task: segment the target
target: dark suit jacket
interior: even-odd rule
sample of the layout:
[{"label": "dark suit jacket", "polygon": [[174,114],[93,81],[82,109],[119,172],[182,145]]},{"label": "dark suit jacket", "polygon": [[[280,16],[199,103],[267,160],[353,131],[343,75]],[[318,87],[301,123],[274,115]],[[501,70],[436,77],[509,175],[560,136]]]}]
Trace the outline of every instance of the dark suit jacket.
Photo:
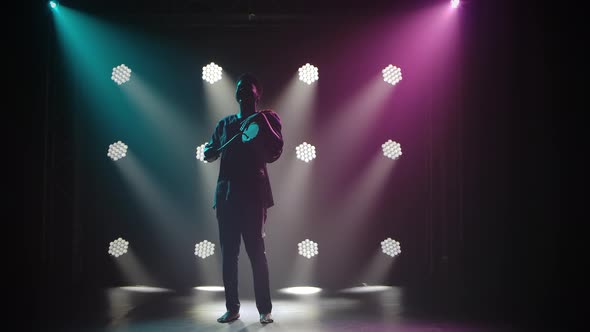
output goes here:
[{"label": "dark suit jacket", "polygon": [[[209,141],[204,148],[205,160],[211,162],[221,157],[221,162],[213,208],[218,205],[219,200],[235,203],[260,204],[266,208],[273,206],[274,202],[266,165],[275,161],[282,155],[283,141],[281,131],[281,122],[279,116],[271,110],[264,110],[251,119],[238,119],[237,114],[230,115],[219,121]],[[250,141],[243,142],[239,133],[244,121],[254,121],[259,127],[258,135]],[[235,139],[229,142],[234,136]]]}]

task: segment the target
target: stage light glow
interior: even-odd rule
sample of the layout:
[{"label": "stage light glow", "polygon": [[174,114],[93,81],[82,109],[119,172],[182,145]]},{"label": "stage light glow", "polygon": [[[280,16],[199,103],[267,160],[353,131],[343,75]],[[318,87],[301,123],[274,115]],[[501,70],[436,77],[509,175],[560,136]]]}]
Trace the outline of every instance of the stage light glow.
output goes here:
[{"label": "stage light glow", "polygon": [[56,1],[49,1],[49,5],[52,9],[56,9],[58,5]]},{"label": "stage light glow", "polygon": [[400,243],[390,238],[387,238],[381,242],[382,252],[392,257],[394,257],[400,254],[401,250]]},{"label": "stage light glow", "polygon": [[308,63],[306,63],[306,64],[298,69],[299,75],[299,79],[309,85],[315,81],[317,81],[319,78],[318,68]]},{"label": "stage light glow", "polygon": [[307,295],[316,294],[322,291],[322,289],[321,288],[313,287],[289,287],[278,290],[281,293],[299,295]]},{"label": "stage light glow", "polygon": [[458,7],[460,3],[460,0],[451,0],[450,2],[451,8],[455,8],[454,9]]},{"label": "stage light glow", "polygon": [[222,79],[222,68],[216,64],[212,62],[211,63],[203,67],[202,72],[202,79],[212,84]]},{"label": "stage light glow", "polygon": [[385,68],[382,71],[384,81],[392,85],[396,85],[398,82],[402,80],[402,77],[401,68],[399,68],[390,64]]},{"label": "stage light glow", "polygon": [[115,161],[124,157],[125,157],[128,149],[128,146],[120,141],[114,143],[109,145],[109,148],[107,154],[111,159],[115,160]]},{"label": "stage light glow", "polygon": [[350,293],[354,294],[367,293],[382,292],[387,291],[393,289],[393,287],[391,286],[379,285],[371,285],[363,284],[363,286],[353,287],[341,290],[342,293]]},{"label": "stage light glow", "polygon": [[196,286],[198,287],[194,287],[194,289],[210,292],[220,292],[224,291],[224,287],[222,286]]},{"label": "stage light glow", "polygon": [[382,144],[382,146],[383,154],[387,157],[393,159],[397,159],[402,155],[401,146],[400,144],[394,141],[390,140],[388,140],[388,141]]},{"label": "stage light glow", "polygon": [[118,66],[113,68],[112,73],[111,79],[117,83],[119,85],[120,85],[130,80],[132,70],[125,65],[126,64],[122,64]]},{"label": "stage light glow", "polygon": [[129,242],[119,237],[119,238],[115,240],[110,242],[109,245],[108,253],[114,257],[118,257],[126,253],[127,253],[128,249]]},{"label": "stage light glow", "polygon": [[308,239],[307,239],[299,243],[298,244],[298,250],[299,254],[303,256],[308,258],[308,259],[314,256],[319,254],[318,245],[318,244]]},{"label": "stage light glow", "polygon": [[312,145],[305,142],[296,147],[296,157],[301,160],[307,163],[312,160],[316,158],[316,154],[315,147]]},{"label": "stage light glow", "polygon": [[196,159],[197,159],[203,162],[203,163],[207,163],[207,162],[204,158],[204,150],[207,143],[203,143],[203,144],[197,147],[196,152]]},{"label": "stage light glow", "polygon": [[117,287],[120,289],[129,291],[133,292],[148,293],[156,293],[171,292],[171,290],[169,289],[156,287],[146,286],[137,285],[135,286],[127,286]]},{"label": "stage light glow", "polygon": [[195,245],[195,255],[203,259],[214,254],[215,246],[215,244],[206,240],[203,241]]}]

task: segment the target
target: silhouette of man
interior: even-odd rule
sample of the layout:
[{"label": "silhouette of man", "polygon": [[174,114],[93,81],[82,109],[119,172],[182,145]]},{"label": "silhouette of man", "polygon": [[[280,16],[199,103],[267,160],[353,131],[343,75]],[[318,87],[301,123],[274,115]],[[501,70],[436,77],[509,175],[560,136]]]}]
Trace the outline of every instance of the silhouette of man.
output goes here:
[{"label": "silhouette of man", "polygon": [[270,296],[269,277],[264,241],[264,227],[267,209],[274,205],[266,164],[276,161],[282,153],[283,143],[280,118],[273,110],[257,110],[257,105],[262,94],[262,87],[259,82],[253,75],[247,73],[240,76],[237,81],[235,97],[239,105],[239,112],[228,116],[220,120],[204,150],[205,160],[211,162],[221,157],[221,161],[214,202],[218,222],[222,257],[222,270],[227,312],[216,320],[221,323],[231,322],[239,318],[240,302],[238,296],[238,259],[241,239],[242,237],[252,266],[256,304],[262,324],[272,323],[272,305]]}]

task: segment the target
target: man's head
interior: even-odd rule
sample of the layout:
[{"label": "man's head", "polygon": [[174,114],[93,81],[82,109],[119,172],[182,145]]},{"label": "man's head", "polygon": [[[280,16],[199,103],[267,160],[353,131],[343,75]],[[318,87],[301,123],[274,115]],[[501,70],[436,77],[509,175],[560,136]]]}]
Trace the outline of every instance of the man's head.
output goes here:
[{"label": "man's head", "polygon": [[240,76],[237,81],[236,90],[236,99],[239,104],[246,103],[254,102],[256,104],[260,99],[262,95],[262,87],[258,80],[250,73],[245,73]]}]

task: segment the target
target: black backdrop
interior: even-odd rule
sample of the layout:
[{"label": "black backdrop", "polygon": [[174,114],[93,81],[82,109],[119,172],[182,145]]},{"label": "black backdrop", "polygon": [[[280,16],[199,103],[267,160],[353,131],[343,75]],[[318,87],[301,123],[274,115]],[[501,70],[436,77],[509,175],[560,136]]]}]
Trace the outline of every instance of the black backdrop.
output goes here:
[{"label": "black backdrop", "polygon": [[[419,258],[424,263],[404,276],[403,283],[408,289],[408,303],[437,310],[456,308],[457,312],[511,319],[547,318],[552,310],[547,304],[561,300],[563,286],[557,282],[559,261],[553,247],[554,241],[561,233],[559,191],[561,177],[558,157],[547,158],[548,151],[557,151],[558,122],[553,114],[551,70],[541,71],[551,63],[548,48],[557,35],[547,31],[545,9],[496,1],[492,3],[469,2],[465,10],[467,27],[461,114],[459,130],[446,136],[450,146],[460,146],[459,159],[447,160],[441,154],[433,157],[438,171],[460,185],[457,191],[442,188],[445,184],[434,181],[437,200],[430,208],[434,216],[444,216],[431,231],[432,251]],[[33,10],[33,53],[38,56],[32,66],[32,107],[27,115],[28,141],[25,158],[25,204],[25,240],[34,288],[42,295],[53,289],[75,289],[90,283],[80,234],[91,236],[75,221],[76,209],[80,198],[73,196],[76,184],[71,175],[76,169],[76,160],[67,152],[76,151],[74,135],[68,137],[73,119],[66,114],[46,116],[47,107],[58,111],[65,102],[56,90],[50,76],[56,61],[49,47],[51,40],[50,18],[42,1]],[[108,13],[108,3],[104,3],[101,10]],[[350,7],[340,6],[341,10],[350,12]],[[95,280],[90,285],[99,286],[102,282]],[[446,252],[444,256],[431,253]]]}]

